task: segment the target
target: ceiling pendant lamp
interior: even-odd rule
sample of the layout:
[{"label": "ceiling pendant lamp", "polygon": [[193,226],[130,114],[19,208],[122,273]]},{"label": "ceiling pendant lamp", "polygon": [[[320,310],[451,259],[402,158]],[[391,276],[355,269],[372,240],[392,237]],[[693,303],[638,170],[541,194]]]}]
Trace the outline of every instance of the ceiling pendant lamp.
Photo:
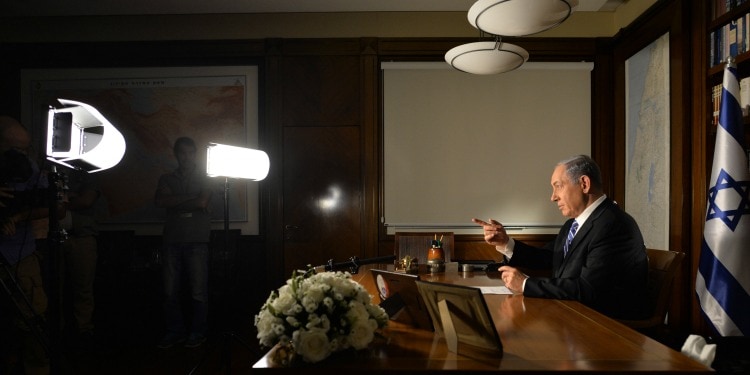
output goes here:
[{"label": "ceiling pendant lamp", "polygon": [[510,36],[524,36],[541,32],[557,26],[568,18],[578,5],[578,0],[479,0],[469,9],[467,17],[470,23],[476,28],[484,32],[495,35]]},{"label": "ceiling pendant lamp", "polygon": [[502,42],[498,35],[495,41],[477,42],[460,45],[449,50],[445,55],[445,60],[454,68],[464,72],[483,75],[496,74],[510,71],[519,67],[528,60],[529,56],[528,52],[524,49],[516,45]]}]

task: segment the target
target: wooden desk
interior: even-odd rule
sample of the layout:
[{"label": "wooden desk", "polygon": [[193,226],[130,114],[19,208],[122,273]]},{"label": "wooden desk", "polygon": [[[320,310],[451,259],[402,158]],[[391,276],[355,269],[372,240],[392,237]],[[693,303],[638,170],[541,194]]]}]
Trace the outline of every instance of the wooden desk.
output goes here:
[{"label": "wooden desk", "polygon": [[[712,370],[674,350],[659,343],[577,302],[503,295],[484,295],[504,347],[502,358],[473,351],[464,352],[460,355],[448,351],[445,341],[431,332],[393,322],[385,329],[383,338],[377,338],[367,350],[337,353],[320,363],[300,365],[307,371],[331,373],[335,371],[380,372],[399,370],[413,372],[441,370],[458,370],[476,372],[505,370],[531,372],[545,372],[562,370],[583,371],[712,372]],[[472,286],[499,285],[502,281],[490,278],[483,272],[471,273],[444,273],[421,276],[423,280],[452,283]],[[363,269],[353,277],[375,295],[375,290],[369,269]],[[254,365],[255,369],[273,368],[267,354]],[[290,368],[297,372],[301,368]]]}]

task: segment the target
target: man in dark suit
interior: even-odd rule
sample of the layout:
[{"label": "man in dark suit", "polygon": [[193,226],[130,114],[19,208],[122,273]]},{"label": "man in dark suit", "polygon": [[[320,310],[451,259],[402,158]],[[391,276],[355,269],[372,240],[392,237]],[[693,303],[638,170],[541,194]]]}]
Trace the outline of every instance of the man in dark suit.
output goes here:
[{"label": "man in dark suit", "polygon": [[[477,219],[472,221],[483,226],[485,241],[492,245],[508,259],[508,264],[500,267],[501,277],[511,291],[531,297],[577,300],[611,317],[621,319],[638,319],[649,315],[645,310],[648,263],[643,239],[636,221],[603,193],[601,174],[598,166],[589,156],[579,155],[557,164],[551,177],[552,193],[551,200],[556,203],[562,214],[569,218],[562,227],[555,241],[540,249],[511,239],[502,224],[492,219],[487,222]],[[552,270],[551,277],[529,277],[516,267]]]}]

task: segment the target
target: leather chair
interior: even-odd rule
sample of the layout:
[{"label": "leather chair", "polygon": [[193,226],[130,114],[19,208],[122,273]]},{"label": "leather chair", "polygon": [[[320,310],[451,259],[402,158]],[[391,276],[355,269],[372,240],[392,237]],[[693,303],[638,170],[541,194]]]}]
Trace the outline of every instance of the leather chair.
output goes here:
[{"label": "leather chair", "polygon": [[431,247],[431,241],[436,238],[439,239],[442,237],[443,250],[446,262],[451,261],[453,253],[454,241],[454,232],[395,232],[394,237],[396,258],[401,259],[408,255],[418,260],[418,264],[427,265],[427,255],[428,251]]},{"label": "leather chair", "polygon": [[648,262],[649,266],[647,292],[647,296],[649,305],[652,310],[652,314],[647,318],[639,320],[618,320],[622,323],[634,329],[641,331],[651,329],[663,328],[669,306],[671,289],[674,278],[681,262],[685,256],[685,253],[665,250],[651,249],[647,249]]}]

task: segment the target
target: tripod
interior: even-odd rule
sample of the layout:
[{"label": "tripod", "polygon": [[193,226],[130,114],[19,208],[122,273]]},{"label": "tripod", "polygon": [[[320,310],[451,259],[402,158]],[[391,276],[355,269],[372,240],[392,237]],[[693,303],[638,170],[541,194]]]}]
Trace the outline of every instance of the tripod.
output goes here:
[{"label": "tripod", "polygon": [[[233,273],[230,272],[229,261],[230,238],[229,231],[229,189],[230,185],[228,177],[225,177],[223,194],[224,212],[224,219],[223,236],[224,234],[223,251],[220,257],[224,270],[224,279],[225,281],[228,277],[231,283]],[[245,347],[248,351],[252,351],[250,345],[246,342],[234,331],[226,330],[222,332],[222,339],[220,345],[220,354],[221,366],[225,367],[226,374],[231,374],[231,349],[230,345],[233,340]],[[203,364],[209,355],[215,351],[217,345],[206,350],[199,362],[189,371],[189,375],[194,374]],[[222,285],[222,290],[227,290],[226,285]],[[220,321],[226,321],[226,319],[220,319]],[[223,308],[221,311],[227,310]]]}]

